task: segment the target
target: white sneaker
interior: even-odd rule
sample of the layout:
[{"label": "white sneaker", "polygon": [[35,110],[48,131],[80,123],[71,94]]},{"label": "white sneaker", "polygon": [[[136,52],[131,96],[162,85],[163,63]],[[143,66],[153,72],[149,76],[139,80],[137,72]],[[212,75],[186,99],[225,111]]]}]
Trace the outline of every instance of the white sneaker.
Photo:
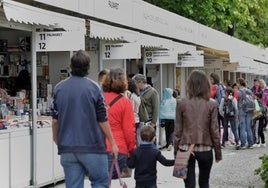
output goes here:
[{"label": "white sneaker", "polygon": [[262,145],[258,144],[254,144],[253,147],[260,147]]},{"label": "white sneaker", "polygon": [[264,143],[259,146],[263,147],[266,147],[266,143]]},{"label": "white sneaker", "polygon": [[172,149],[172,145],[169,145],[167,149],[167,151],[171,151]]}]

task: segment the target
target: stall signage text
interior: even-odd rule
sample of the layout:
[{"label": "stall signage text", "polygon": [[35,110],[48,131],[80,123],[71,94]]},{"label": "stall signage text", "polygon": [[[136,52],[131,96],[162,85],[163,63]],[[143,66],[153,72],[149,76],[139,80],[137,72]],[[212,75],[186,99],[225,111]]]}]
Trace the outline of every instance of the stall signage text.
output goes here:
[{"label": "stall signage text", "polygon": [[74,51],[85,48],[85,42],[83,33],[75,31],[63,31],[59,32],[36,32],[36,51],[42,52],[43,51]]},{"label": "stall signage text", "polygon": [[176,62],[176,56],[174,52],[170,50],[162,50],[148,51],[146,49],[144,53],[145,59],[144,58],[145,64],[175,64]]},{"label": "stall signage text", "polygon": [[141,57],[141,49],[139,44],[135,43],[116,43],[114,44],[108,43],[102,45],[102,58],[107,60],[110,59],[140,59]]}]

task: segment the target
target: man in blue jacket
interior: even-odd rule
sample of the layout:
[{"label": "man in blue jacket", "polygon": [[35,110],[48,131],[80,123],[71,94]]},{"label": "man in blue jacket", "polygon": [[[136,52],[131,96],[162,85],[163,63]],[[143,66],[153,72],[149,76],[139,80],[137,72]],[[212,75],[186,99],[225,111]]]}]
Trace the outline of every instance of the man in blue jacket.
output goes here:
[{"label": "man in blue jacket", "polygon": [[107,118],[106,107],[102,91],[98,84],[88,78],[84,77],[88,74],[90,60],[89,56],[85,51],[79,50],[71,59],[71,76],[57,84],[54,90],[53,113],[53,138],[58,147],[58,153],[61,157],[61,164],[64,168],[66,188],[84,188],[84,175],[87,171],[92,187],[98,188],[106,188],[108,184],[108,157],[106,152],[105,135],[111,144],[114,157],[117,158],[118,153],[118,149],[113,138]]}]

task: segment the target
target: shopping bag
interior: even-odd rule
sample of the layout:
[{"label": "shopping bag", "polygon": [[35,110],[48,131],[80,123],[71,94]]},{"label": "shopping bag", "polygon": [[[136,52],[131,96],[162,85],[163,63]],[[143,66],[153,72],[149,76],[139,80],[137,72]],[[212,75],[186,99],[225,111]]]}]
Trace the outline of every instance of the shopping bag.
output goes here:
[{"label": "shopping bag", "polygon": [[113,159],[111,167],[109,174],[108,183],[108,188],[111,188],[111,184],[112,178],[113,170],[115,167],[118,176],[119,182],[121,187],[126,188],[127,188],[127,187],[126,183],[122,180],[120,176],[121,176],[121,175],[118,162],[117,159]]},{"label": "shopping bag", "polygon": [[178,151],[177,151],[174,165],[173,174],[174,177],[185,179],[187,178],[188,167],[188,163],[190,156],[191,153],[194,146],[194,144],[191,144],[188,151],[182,151],[178,149]]}]

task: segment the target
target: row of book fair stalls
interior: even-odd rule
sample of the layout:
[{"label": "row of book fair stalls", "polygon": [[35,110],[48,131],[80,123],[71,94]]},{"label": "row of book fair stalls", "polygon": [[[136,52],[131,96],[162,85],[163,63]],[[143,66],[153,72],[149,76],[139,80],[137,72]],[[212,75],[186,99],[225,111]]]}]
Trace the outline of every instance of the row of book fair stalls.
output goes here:
[{"label": "row of book fair stalls", "polygon": [[60,164],[56,146],[52,140],[52,120],[49,114],[51,100],[54,86],[60,81],[68,77],[70,70],[69,65],[72,54],[79,49],[85,49],[91,55],[90,78],[97,81],[99,70],[119,67],[125,70],[128,76],[138,73],[146,74],[149,83],[153,85],[161,95],[162,89],[167,87],[180,89],[183,97],[186,93],[185,83],[190,71],[197,68],[203,70],[207,73],[216,72],[224,79],[229,79],[234,82],[236,78],[243,77],[251,81],[256,75],[261,76],[267,74],[262,59],[255,60],[236,53],[232,58],[229,52],[205,47],[180,43],[172,40],[106,24],[91,20],[74,17],[46,10],[9,0],[2,0],[0,12],[0,87],[4,89],[9,93],[19,72],[24,69],[28,70],[31,76],[32,87],[31,97],[19,92],[5,100],[1,100],[0,142],[1,152],[0,158],[2,162],[0,170],[1,186],[5,188],[12,187],[39,187],[60,181],[64,179],[64,174]]}]

